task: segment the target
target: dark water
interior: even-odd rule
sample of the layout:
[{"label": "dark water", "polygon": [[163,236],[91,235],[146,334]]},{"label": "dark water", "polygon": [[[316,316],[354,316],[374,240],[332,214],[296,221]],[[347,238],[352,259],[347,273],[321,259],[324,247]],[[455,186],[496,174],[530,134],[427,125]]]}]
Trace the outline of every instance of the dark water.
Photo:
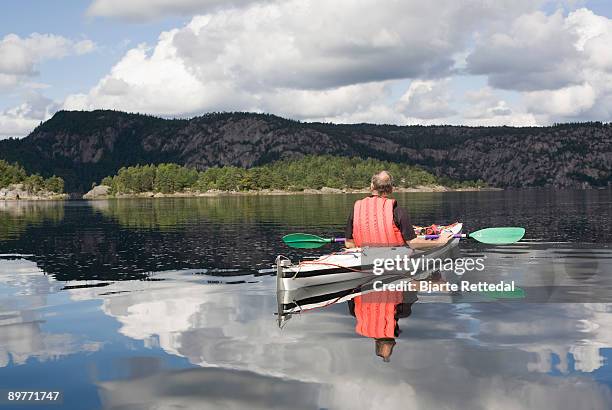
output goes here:
[{"label": "dark water", "polygon": [[398,195],[399,202],[409,209],[415,224],[461,220],[469,231],[491,226],[524,226],[528,233],[520,244],[494,247],[467,241],[460,243],[463,256],[486,257],[486,270],[478,275],[516,281],[525,292],[524,297],[472,299],[453,296],[420,294],[398,322],[401,331],[388,364],[375,355],[375,342],[355,332],[356,320],[345,301],[295,315],[280,330],[277,324],[276,283],[269,270],[277,253],[294,259],[338,249],[331,247],[308,251],[289,250],[279,241],[283,234],[302,231],[340,237],[355,196],[346,195],[205,198],[53,203],[0,202],[0,332],[0,389],[62,391],[64,408],[302,408],[537,409],[612,409],[612,369],[607,361],[612,354],[612,190],[590,191],[521,191]]}]

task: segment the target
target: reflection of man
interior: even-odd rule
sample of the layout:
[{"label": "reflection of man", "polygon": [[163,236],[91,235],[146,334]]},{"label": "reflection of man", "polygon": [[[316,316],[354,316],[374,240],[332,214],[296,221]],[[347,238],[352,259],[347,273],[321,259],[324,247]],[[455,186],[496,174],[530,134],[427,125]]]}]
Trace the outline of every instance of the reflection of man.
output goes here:
[{"label": "reflection of man", "polygon": [[418,300],[416,292],[375,291],[367,294],[358,296],[348,302],[349,311],[356,319],[356,325],[355,329],[357,333],[363,336],[375,339],[375,354],[380,357],[386,362],[390,362],[390,357],[396,344],[395,340],[401,332],[398,323],[399,318],[411,316],[411,305]]},{"label": "reflection of man", "polygon": [[394,199],[387,197],[393,193],[393,177],[386,171],[382,171],[372,176],[370,188],[372,193],[369,197],[356,201],[354,208],[349,216],[345,234],[347,248],[369,246],[388,246],[409,245],[412,249],[434,247],[446,244],[453,234],[445,233],[435,240],[427,240],[416,237],[408,214],[405,209],[401,208]]}]

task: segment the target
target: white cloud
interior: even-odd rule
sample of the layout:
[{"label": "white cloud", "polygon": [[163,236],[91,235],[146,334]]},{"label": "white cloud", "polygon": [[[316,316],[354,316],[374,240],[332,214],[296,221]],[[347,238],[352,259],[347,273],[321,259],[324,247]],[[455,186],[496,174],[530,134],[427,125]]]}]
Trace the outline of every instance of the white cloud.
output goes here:
[{"label": "white cloud", "polygon": [[466,98],[465,98],[468,103],[467,109],[463,112],[463,117],[471,119],[479,119],[488,118],[496,116],[506,116],[512,114],[512,110],[506,101],[497,96],[492,88],[488,87],[484,87],[478,90],[466,92]]},{"label": "white cloud", "polygon": [[583,7],[564,16],[560,11],[548,16],[541,12],[520,16],[507,31],[499,31],[481,34],[474,51],[467,57],[467,68],[471,73],[487,75],[490,86],[521,91],[524,109],[538,118],[538,123],[546,123],[580,120],[609,120],[612,111],[612,19],[597,15]]},{"label": "white cloud", "polygon": [[27,93],[24,103],[0,112],[0,138],[25,136],[42,121],[48,119],[60,107],[57,103],[35,92]]},{"label": "white cloud", "polygon": [[303,90],[279,89],[272,93],[262,95],[263,99],[261,103],[264,112],[281,112],[289,117],[296,118],[318,120],[337,117],[353,113],[371,107],[375,102],[379,101],[389,95],[390,91],[384,83],[380,82],[350,85],[326,90]]},{"label": "white cloud", "polygon": [[352,112],[346,112],[341,114],[316,118],[316,120],[324,122],[342,123],[346,124],[357,123],[399,124],[411,124],[416,123],[400,113],[393,107],[383,101],[379,101],[377,100],[366,106]]},{"label": "white cloud", "polygon": [[450,107],[450,102],[451,98],[448,85],[450,81],[449,78],[441,81],[420,81],[416,80],[411,83],[408,89],[398,101],[398,109],[407,116],[424,119],[443,118],[454,115],[456,111]]},{"label": "white cloud", "polygon": [[173,32],[161,34],[159,43],[154,50],[149,50],[144,44],[132,49],[112,68],[111,73],[102,79],[88,94],[72,95],[65,100],[65,109],[76,109],[113,108],[129,111],[144,112],[163,115],[175,115],[197,111],[204,106],[218,104],[224,94],[223,90],[215,91],[214,87],[205,88],[180,58],[176,58],[176,53],[171,44]]},{"label": "white cloud", "polygon": [[80,55],[91,52],[96,46],[91,40],[74,41],[58,35],[33,33],[28,37],[22,38],[15,34],[9,34],[0,40],[0,90],[17,86],[37,74],[36,65],[44,60],[59,59],[72,54]]},{"label": "white cloud", "polygon": [[434,125],[439,124],[485,126],[509,125],[514,126],[535,126],[539,124],[535,115],[526,111],[521,104],[511,104],[496,94],[495,90],[489,87],[485,87],[475,91],[469,91],[464,95],[454,94],[450,91],[453,87],[451,78],[434,81],[412,81],[408,88],[396,102],[390,104],[387,98],[373,96],[370,104],[363,104],[355,111],[333,116],[326,117],[322,120],[340,123],[359,123],[363,122],[408,125]]},{"label": "white cloud", "polygon": [[474,14],[484,17],[494,16],[493,11],[504,10],[512,15],[521,9],[510,7],[504,0],[488,8],[479,0],[468,0],[460,4],[449,0],[443,0],[434,6],[420,1],[393,2],[381,7],[379,2],[372,0],[358,2],[343,0],[331,2],[321,0],[299,1],[294,0],[270,5],[256,5],[243,10],[228,10],[194,18],[189,25],[175,33],[173,42],[178,55],[205,81],[220,77],[241,81],[243,85],[314,89],[403,78],[437,78],[451,72],[455,63],[452,55],[464,48],[472,31],[479,23]]},{"label": "white cloud", "polygon": [[570,86],[558,90],[548,91],[537,91],[529,93],[525,96],[529,109],[533,112],[539,114],[545,114],[557,117],[569,117],[576,116],[592,108],[596,101],[597,93],[589,83],[585,83],[577,86]]},{"label": "white cloud", "polygon": [[96,45],[93,41],[89,40],[82,40],[73,44],[73,49],[75,54],[80,55],[86,54],[91,52],[95,50],[96,46]]},{"label": "white cloud", "polygon": [[494,89],[488,87],[484,87],[474,91],[468,91],[465,96],[465,106],[461,113],[461,122],[466,125],[479,126],[498,126],[502,125],[517,126],[533,126],[538,125],[538,121],[534,115],[528,112],[522,107],[518,107],[508,102],[497,94]]},{"label": "white cloud", "polygon": [[12,88],[16,86],[18,84],[19,80],[18,76],[0,73],[0,90]]},{"label": "white cloud", "polygon": [[580,68],[579,52],[575,46],[577,35],[566,28],[564,18],[560,10],[551,16],[539,11],[521,16],[515,20],[507,32],[495,32],[481,36],[474,51],[467,58],[467,69],[471,74],[488,75],[490,85],[499,88],[522,90],[555,89],[570,84],[580,83],[582,79]]},{"label": "white cloud", "polygon": [[[146,20],[165,14],[208,13],[195,16],[185,26],[162,32],[154,45],[141,44],[129,50],[97,84],[88,90],[66,97],[62,107],[69,109],[109,108],[165,116],[190,116],[209,111],[230,110],[269,112],[302,120],[412,124],[452,123],[530,125],[577,119],[608,119],[612,108],[612,52],[608,45],[612,39],[611,20],[583,8],[566,15],[559,11],[550,15],[538,10],[544,1],[442,0],[435,5],[414,0],[381,4],[374,0],[352,1],[294,0],[258,3],[242,0],[222,6],[219,1],[176,1],[156,0],[145,5],[140,1],[94,0],[89,14]],[[32,78],[39,60],[90,51],[95,46],[90,41],[77,42],[56,36],[34,34],[25,40],[11,34],[3,39],[4,51],[16,57],[0,63],[0,88],[11,88]],[[465,96],[465,87],[455,85],[469,78],[465,72],[488,79],[490,96],[477,101]],[[498,87],[517,94],[511,102],[495,95]],[[412,80],[407,90],[399,90],[405,80]]]},{"label": "white cloud", "polygon": [[[93,0],[86,13],[91,16],[107,17],[139,22],[152,20],[174,15],[187,15],[192,16],[198,14],[213,12],[223,9],[244,7],[252,3],[259,3],[272,2],[272,0],[144,0]],[[475,2],[468,0],[463,2],[466,9],[472,9],[474,13],[466,13],[464,17],[465,23],[471,23],[478,19],[480,14],[485,13],[487,17],[499,18],[513,14],[513,10],[518,12],[535,9],[548,0],[496,0]],[[456,7],[449,9],[436,5],[421,5],[428,10],[427,16],[436,8],[438,13],[444,14],[446,10],[454,14]],[[392,37],[382,32],[375,40],[381,43],[392,41]],[[332,18],[341,19],[344,15],[338,14]],[[417,4],[417,1],[409,0],[402,2]],[[341,12],[350,12],[350,8],[343,8]],[[354,1],[351,5],[358,8],[359,4]],[[444,1],[444,6],[453,2]],[[322,12],[319,17],[323,16]]]},{"label": "white cloud", "polygon": [[[163,115],[190,115],[212,110],[237,110],[266,111],[301,119],[316,120],[368,118],[375,113],[384,113],[386,119],[401,123],[413,118],[430,119],[452,115],[452,110],[440,102],[449,99],[443,83],[436,85],[436,78],[450,75],[455,69],[455,53],[465,48],[471,34],[484,18],[497,19],[518,15],[535,7],[532,1],[501,1],[487,5],[479,0],[467,0],[468,4],[445,0],[435,6],[419,1],[394,2],[382,8],[375,0],[368,0],[357,3],[347,0],[331,2],[320,0],[294,1],[254,4],[248,7],[219,10],[195,17],[184,27],[162,33],[154,47],[141,45],[129,51],[98,84],[86,93],[68,96],[64,105],[68,109],[110,108]],[[419,78],[421,89],[413,89],[397,107],[389,106],[389,81],[404,78]],[[151,9],[192,10],[193,2],[178,2],[173,7],[167,2],[155,2]],[[110,9],[114,2],[99,0],[92,5],[92,10]],[[131,2],[123,8],[137,7]]]},{"label": "white cloud", "polygon": [[217,9],[243,5],[256,0],[145,0],[93,0],[86,13],[91,16],[111,17],[135,21],[145,21],[168,16],[169,15],[186,15],[204,12]]}]

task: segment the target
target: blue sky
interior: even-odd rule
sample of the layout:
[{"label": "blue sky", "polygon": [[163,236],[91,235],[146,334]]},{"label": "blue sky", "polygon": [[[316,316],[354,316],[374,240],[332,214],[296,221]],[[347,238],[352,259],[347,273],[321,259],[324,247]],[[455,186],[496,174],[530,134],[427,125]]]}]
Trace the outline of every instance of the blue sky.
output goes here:
[{"label": "blue sky", "polygon": [[[152,22],[133,24],[118,20],[86,16],[88,2],[75,0],[70,1],[64,0],[49,2],[37,0],[24,0],[22,1],[7,1],[0,16],[0,37],[13,32],[21,37],[27,37],[32,33],[51,33],[74,39],[90,39],[98,45],[98,51],[82,56],[69,56],[63,59],[43,61],[38,67],[40,74],[35,80],[51,85],[45,94],[54,99],[60,99],[71,93],[76,93],[93,86],[100,78],[104,76],[129,48],[144,42],[155,42],[160,32],[184,25],[188,18],[184,17],[168,16]],[[19,101],[19,93],[11,95],[0,95],[0,108],[7,108]]]},{"label": "blue sky", "polygon": [[411,0],[405,2],[297,0],[236,0],[230,3],[219,0],[102,0],[46,2],[29,0],[4,2],[0,23],[0,137],[22,136],[59,109],[86,109],[109,108],[172,117],[187,117],[218,110],[262,111],[302,120],[407,124],[540,125],[563,121],[610,120],[612,113],[612,2],[601,0],[581,1],[511,0],[439,0],[434,4]]}]

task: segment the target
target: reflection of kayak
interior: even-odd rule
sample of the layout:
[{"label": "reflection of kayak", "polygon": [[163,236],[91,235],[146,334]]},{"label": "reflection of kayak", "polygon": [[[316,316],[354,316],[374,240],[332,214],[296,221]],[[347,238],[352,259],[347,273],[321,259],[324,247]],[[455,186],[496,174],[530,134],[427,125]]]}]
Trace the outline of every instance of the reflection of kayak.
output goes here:
[{"label": "reflection of kayak", "polygon": [[428,277],[429,273],[424,272],[419,275],[407,277],[390,275],[382,277],[374,277],[362,278],[339,282],[303,287],[291,290],[277,290],[278,317],[278,323],[281,328],[293,315],[312,310],[324,308],[332,305],[348,301],[358,296],[365,295],[376,291],[374,288],[374,281],[382,281],[382,283],[396,283],[400,281],[411,280],[422,280]]},{"label": "reflection of kayak", "polygon": [[277,290],[278,318],[278,324],[282,327],[285,322],[291,318],[293,314],[324,307],[349,300],[362,293],[362,288],[367,286],[368,279],[360,278],[352,280],[326,284],[304,287],[291,290]]},{"label": "reflection of kayak", "polygon": [[[361,279],[366,280],[373,276],[372,263],[373,258],[395,258],[398,254],[402,257],[406,256],[410,258],[441,258],[452,248],[458,244],[460,238],[453,238],[444,246],[421,251],[414,251],[407,247],[371,248],[353,248],[330,254],[314,259],[301,261],[293,264],[288,258],[281,256],[276,258],[277,280],[278,290],[291,290],[303,287]],[[443,227],[443,230],[457,234],[461,233],[462,226],[461,222]],[[419,274],[424,273],[417,271],[410,274]]]}]

